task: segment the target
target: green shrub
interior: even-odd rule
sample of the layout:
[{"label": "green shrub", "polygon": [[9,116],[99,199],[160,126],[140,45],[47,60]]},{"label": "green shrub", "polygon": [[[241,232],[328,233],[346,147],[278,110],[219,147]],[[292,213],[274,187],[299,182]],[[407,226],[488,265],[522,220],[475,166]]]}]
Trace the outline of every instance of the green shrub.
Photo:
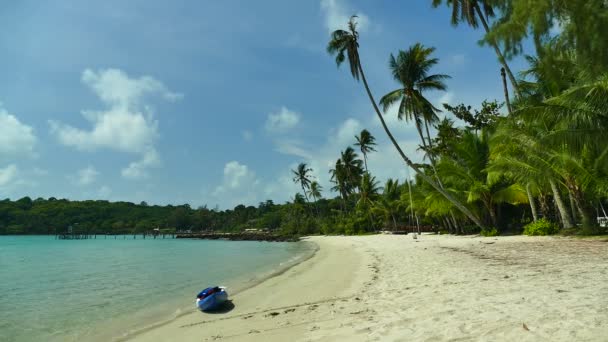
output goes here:
[{"label": "green shrub", "polygon": [[524,228],[523,234],[531,236],[540,236],[551,235],[555,234],[559,232],[559,227],[555,223],[551,222],[544,218],[539,219],[541,220],[527,224]]},{"label": "green shrub", "polygon": [[483,236],[488,237],[492,237],[500,235],[497,229],[493,227],[494,228],[483,228],[480,233]]}]

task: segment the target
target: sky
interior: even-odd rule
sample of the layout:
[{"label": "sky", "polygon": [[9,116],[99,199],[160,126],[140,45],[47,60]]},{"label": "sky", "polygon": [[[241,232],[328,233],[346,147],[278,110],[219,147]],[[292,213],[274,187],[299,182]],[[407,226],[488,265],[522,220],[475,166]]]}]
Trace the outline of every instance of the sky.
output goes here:
[{"label": "sky", "polygon": [[[255,205],[268,199],[280,204],[293,198],[299,187],[293,183],[291,171],[300,162],[308,163],[327,197],[333,197],[328,171],[344,149],[355,142],[354,136],[366,128],[378,139],[377,151],[368,158],[369,170],[382,182],[390,177],[404,179],[410,173],[386,137],[361,84],[354,81],[345,66],[338,68],[325,49],[331,31],[344,27],[351,15],[358,14],[361,61],[376,99],[398,87],[388,69],[388,56],[417,43],[435,47],[440,63],[431,71],[451,75],[447,92],[426,94],[437,105],[466,103],[477,107],[485,99],[503,99],[500,67],[492,49],[478,44],[483,32],[451,25],[449,8],[432,9],[431,1],[314,0],[298,1],[116,0],[92,1],[68,0],[1,2],[0,20],[7,29],[0,31],[0,75],[0,198],[53,197],[75,200],[96,199],[150,203],[231,208],[238,204]],[[422,160],[414,127],[396,118],[396,108],[384,115],[406,153],[416,161]],[[523,69],[521,61],[512,61],[514,71]]]}]

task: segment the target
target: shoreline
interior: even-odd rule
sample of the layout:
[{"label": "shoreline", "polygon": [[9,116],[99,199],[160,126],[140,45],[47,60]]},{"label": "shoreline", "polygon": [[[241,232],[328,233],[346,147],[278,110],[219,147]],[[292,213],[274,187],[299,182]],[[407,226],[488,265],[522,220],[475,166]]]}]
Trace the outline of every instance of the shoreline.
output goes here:
[{"label": "shoreline", "polygon": [[[288,271],[292,268],[314,257],[319,250],[319,246],[314,242],[299,240],[297,243],[306,245],[305,251],[298,255],[279,264],[275,269],[249,277],[245,277],[240,280],[244,284],[240,286],[230,286],[228,289],[230,297],[237,295],[242,292],[255,287],[274,277],[278,276]],[[114,334],[112,337],[103,335],[99,338],[94,338],[94,341],[105,341],[109,339],[116,341],[129,341],[135,339],[140,335],[155,329],[162,329],[162,327],[168,325],[184,316],[194,314],[199,312],[194,306],[194,302],[187,307],[169,308],[167,311],[175,310],[171,314],[167,314],[165,318],[146,324],[140,325],[127,331],[125,331],[120,334]],[[251,240],[234,240],[237,241],[253,241]],[[284,242],[282,241],[265,241],[268,242]],[[264,242],[259,239],[254,242]],[[224,241],[234,241],[226,239]]]},{"label": "shoreline", "polygon": [[602,240],[596,241],[557,237],[538,237],[516,236],[487,238],[476,236],[423,235],[414,241],[411,236],[375,235],[371,236],[310,237],[305,239],[317,243],[320,248],[313,257],[276,276],[231,297],[235,308],[219,314],[190,313],[168,324],[133,337],[132,341],[208,341],[217,340],[244,341],[264,341],[423,340],[471,340],[570,341],[575,340],[602,341],[608,333],[607,297],[600,295],[608,289],[608,266],[604,259],[608,252],[608,243]]},{"label": "shoreline", "polygon": [[[276,272],[259,283],[230,295],[230,299],[234,304],[234,308],[227,313],[219,314],[204,313],[194,310],[162,325],[143,330],[119,341],[168,341],[172,340],[189,341],[199,341],[206,338],[211,339],[221,335],[225,337],[249,337],[255,326],[259,327],[265,325],[261,320],[280,315],[275,311],[292,312],[301,307],[313,307],[322,303],[343,300],[342,294],[348,291],[347,279],[354,284],[359,285],[356,275],[361,269],[362,255],[344,246],[340,243],[336,244],[334,239],[321,236],[305,237],[300,241],[311,243],[317,246],[314,252],[306,259],[281,271]],[[329,287],[324,283],[326,271],[342,274],[337,279],[338,283]],[[295,332],[291,327],[282,332],[279,328],[274,334],[277,341],[289,339]],[[236,323],[246,330],[227,334],[233,320],[240,320]],[[354,262],[348,267],[344,267],[338,262],[340,259]],[[209,323],[216,327],[210,328]],[[247,336],[240,336],[243,332]]]}]

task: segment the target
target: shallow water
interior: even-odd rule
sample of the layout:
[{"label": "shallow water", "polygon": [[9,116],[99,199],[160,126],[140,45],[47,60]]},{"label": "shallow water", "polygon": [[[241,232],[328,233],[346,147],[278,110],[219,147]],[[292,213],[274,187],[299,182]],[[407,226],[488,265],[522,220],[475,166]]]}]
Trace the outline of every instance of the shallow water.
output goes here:
[{"label": "shallow water", "polygon": [[99,237],[87,240],[55,240],[53,236],[32,236],[24,237],[0,236],[0,341],[59,340],[63,341],[100,340],[114,339],[154,323],[169,320],[185,312],[194,310],[194,296],[203,288],[216,284],[228,286],[229,293],[241,289],[310,253],[312,247],[303,243],[283,243],[215,241],[172,239],[138,239],[118,237],[118,239]]}]

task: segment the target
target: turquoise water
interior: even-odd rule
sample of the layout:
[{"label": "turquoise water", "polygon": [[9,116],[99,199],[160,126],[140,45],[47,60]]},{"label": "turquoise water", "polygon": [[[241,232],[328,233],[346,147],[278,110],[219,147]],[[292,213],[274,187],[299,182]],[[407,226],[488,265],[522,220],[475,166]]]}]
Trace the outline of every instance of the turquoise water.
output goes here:
[{"label": "turquoise water", "polygon": [[209,285],[227,285],[229,293],[246,287],[311,253],[311,247],[303,243],[246,242],[164,239],[102,238],[83,240],[56,240],[51,236],[18,237],[0,236],[0,341],[80,341],[84,340],[105,341],[124,336],[152,324],[173,319],[181,314],[194,311],[194,298],[197,292]]}]

